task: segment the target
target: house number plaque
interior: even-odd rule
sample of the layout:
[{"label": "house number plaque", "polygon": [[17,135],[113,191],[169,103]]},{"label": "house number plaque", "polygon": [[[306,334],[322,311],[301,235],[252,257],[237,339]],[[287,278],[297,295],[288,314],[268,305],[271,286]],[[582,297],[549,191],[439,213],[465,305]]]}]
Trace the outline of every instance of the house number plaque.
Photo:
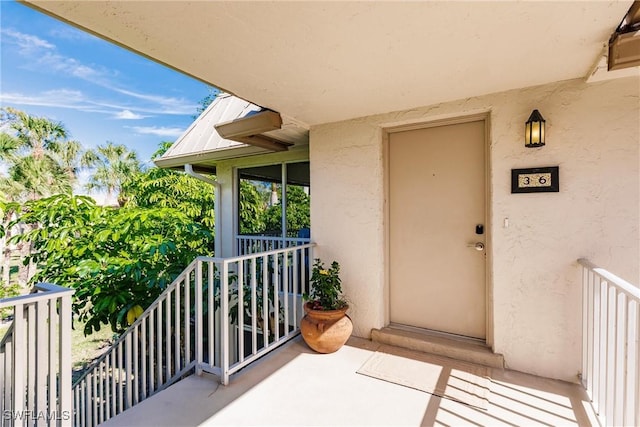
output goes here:
[{"label": "house number plaque", "polygon": [[559,167],[554,167],[529,168],[525,169],[511,169],[511,193],[523,193],[546,192],[559,192]]}]

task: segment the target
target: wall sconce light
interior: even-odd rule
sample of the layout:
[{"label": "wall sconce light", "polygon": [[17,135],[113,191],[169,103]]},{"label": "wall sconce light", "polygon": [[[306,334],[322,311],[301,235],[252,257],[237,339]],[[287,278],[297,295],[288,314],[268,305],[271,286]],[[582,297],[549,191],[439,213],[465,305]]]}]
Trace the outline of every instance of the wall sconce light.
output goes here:
[{"label": "wall sconce light", "polygon": [[545,145],[545,121],[537,109],[534,109],[529,118],[525,124],[525,147],[531,148],[534,147],[540,147]]}]

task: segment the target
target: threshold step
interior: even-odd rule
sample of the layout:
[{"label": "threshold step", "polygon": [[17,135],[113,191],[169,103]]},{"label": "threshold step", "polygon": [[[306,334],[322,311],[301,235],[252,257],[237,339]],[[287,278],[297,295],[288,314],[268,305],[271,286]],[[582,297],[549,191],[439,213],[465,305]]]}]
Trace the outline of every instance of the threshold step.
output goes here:
[{"label": "threshold step", "polygon": [[379,343],[437,355],[468,362],[496,368],[504,368],[504,358],[502,354],[495,353],[483,343],[477,340],[454,336],[433,332],[400,327],[389,326],[381,329],[371,329],[371,341]]}]

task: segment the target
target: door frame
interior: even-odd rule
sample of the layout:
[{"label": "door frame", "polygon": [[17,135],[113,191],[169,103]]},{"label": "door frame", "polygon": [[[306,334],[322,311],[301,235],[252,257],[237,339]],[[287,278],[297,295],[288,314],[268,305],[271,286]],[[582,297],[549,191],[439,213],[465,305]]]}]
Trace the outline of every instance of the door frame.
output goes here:
[{"label": "door frame", "polygon": [[485,317],[486,335],[486,344],[493,348],[494,339],[493,330],[493,273],[492,250],[493,231],[492,227],[493,219],[491,213],[492,200],[491,185],[491,154],[490,149],[491,133],[490,110],[466,114],[462,114],[449,117],[432,119],[424,118],[420,121],[405,124],[384,126],[382,130],[384,182],[384,294],[385,325],[390,325],[390,256],[389,252],[390,240],[390,205],[389,201],[390,177],[389,152],[390,134],[399,132],[460,124],[477,121],[484,121],[485,127],[485,137],[484,141],[485,159],[485,214],[486,222],[485,227],[486,233],[485,250],[486,258],[485,275],[486,293],[485,297],[486,309]]}]

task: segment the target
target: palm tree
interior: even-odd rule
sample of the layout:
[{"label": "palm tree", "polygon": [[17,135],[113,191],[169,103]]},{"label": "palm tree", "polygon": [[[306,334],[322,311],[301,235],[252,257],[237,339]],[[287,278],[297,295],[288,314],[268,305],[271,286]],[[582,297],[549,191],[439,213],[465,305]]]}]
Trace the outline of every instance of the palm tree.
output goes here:
[{"label": "palm tree", "polygon": [[36,117],[7,106],[6,111],[11,119],[11,123],[10,127],[16,132],[16,136],[20,143],[20,147],[28,149],[30,155],[36,158],[41,158],[45,156],[47,151],[52,150],[52,146],[67,138],[67,132],[65,128],[61,123],[52,121],[43,117]]},{"label": "palm tree", "polygon": [[6,133],[0,133],[0,160],[10,161],[15,151],[19,145],[19,141],[14,137]]},{"label": "palm tree", "polygon": [[1,110],[0,119],[0,130],[11,130],[11,134],[5,131],[0,133],[0,159],[4,160],[8,167],[8,177],[3,177],[0,185],[11,192],[6,193],[10,200],[20,201],[37,199],[61,192],[70,192],[75,181],[78,159],[81,148],[77,141],[67,141],[67,132],[63,124],[41,117],[36,117],[15,109],[8,107]]},{"label": "palm tree", "polygon": [[70,184],[73,185],[77,182],[77,176],[78,172],[81,167],[81,159],[80,157],[82,149],[80,142],[73,140],[69,141],[59,142],[52,146],[53,156],[68,178]]},{"label": "palm tree", "polygon": [[[108,141],[105,146],[98,146],[96,150],[89,150],[82,156],[82,164],[89,167],[93,168],[93,172],[85,188],[90,191],[98,190],[107,192],[107,202],[111,202],[113,194],[120,194],[123,184],[127,183],[136,174],[141,171],[141,165],[134,151],[129,151],[126,146]],[[120,205],[124,204],[124,200],[117,200]]]},{"label": "palm tree", "polygon": [[[27,200],[33,200],[59,193],[70,193],[75,179],[80,149],[80,144],[75,141],[67,141],[67,131],[63,125],[43,117],[36,117],[15,109],[8,107],[0,110],[0,158],[7,167],[7,176],[0,177],[0,190],[4,196],[4,202],[23,202]],[[6,244],[10,231],[8,227],[12,214],[12,209],[4,209],[2,217],[3,237],[3,255],[0,259],[2,265],[3,277],[7,278],[9,265]],[[35,272],[35,266],[30,264],[19,266],[19,282],[24,286]],[[19,248],[22,259],[30,255],[31,244],[20,244]]]},{"label": "palm tree", "polygon": [[2,222],[0,225],[0,286],[9,286],[10,270],[10,254],[6,243],[8,238],[6,229],[11,217],[5,198],[2,191],[0,191],[0,219]]},{"label": "palm tree", "polygon": [[26,148],[31,156],[38,158],[44,157],[48,151],[54,151],[53,146],[67,139],[67,132],[65,128],[61,123],[52,121],[46,118],[33,116],[21,111],[8,107],[5,108],[6,118],[10,123],[10,128],[14,131],[19,142],[19,148]]},{"label": "palm tree", "polygon": [[72,182],[63,168],[50,156],[48,155],[39,158],[32,156],[27,156],[19,158],[9,167],[9,180],[14,182],[14,188],[23,190],[19,193],[18,201],[31,200],[35,200],[56,194],[72,192]]}]

